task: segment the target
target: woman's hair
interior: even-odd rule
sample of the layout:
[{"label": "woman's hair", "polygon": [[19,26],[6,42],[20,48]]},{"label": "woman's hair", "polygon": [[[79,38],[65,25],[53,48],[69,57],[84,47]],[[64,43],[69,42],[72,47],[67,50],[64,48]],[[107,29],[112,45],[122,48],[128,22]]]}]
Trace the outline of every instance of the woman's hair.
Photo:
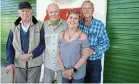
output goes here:
[{"label": "woman's hair", "polygon": [[80,16],[81,16],[79,11],[78,11],[74,9],[70,10],[66,15],[66,18],[70,17],[69,16],[69,15],[74,14],[78,16],[78,17],[80,21]]}]

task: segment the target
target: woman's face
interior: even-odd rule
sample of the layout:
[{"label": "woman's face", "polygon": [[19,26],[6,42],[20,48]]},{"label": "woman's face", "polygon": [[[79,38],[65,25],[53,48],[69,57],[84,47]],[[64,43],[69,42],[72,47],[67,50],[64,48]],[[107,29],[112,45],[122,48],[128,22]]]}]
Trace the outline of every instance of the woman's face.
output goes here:
[{"label": "woman's face", "polygon": [[67,21],[68,27],[73,28],[71,27],[76,27],[77,28],[79,24],[79,16],[80,15],[76,14],[73,13],[69,15],[67,19]]}]

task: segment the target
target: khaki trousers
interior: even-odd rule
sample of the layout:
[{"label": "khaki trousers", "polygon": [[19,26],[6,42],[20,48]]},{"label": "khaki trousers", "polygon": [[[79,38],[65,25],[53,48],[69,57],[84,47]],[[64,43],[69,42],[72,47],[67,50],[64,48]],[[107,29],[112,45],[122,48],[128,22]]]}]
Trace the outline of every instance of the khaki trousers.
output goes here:
[{"label": "khaki trousers", "polygon": [[15,83],[39,83],[41,70],[41,66],[37,66],[37,67],[30,68],[28,69],[20,68],[16,68],[15,75]]},{"label": "khaki trousers", "polygon": [[52,83],[53,82],[55,77],[56,77],[57,84],[58,83],[62,83],[62,75],[60,71],[61,70],[55,71],[54,71],[45,67],[44,70],[44,78],[43,83]]}]

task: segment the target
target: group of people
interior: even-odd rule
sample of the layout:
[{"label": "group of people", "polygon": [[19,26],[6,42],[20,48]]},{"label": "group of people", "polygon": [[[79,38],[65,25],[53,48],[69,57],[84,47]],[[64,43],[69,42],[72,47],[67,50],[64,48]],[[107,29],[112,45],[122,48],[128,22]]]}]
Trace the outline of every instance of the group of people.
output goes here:
[{"label": "group of people", "polygon": [[43,82],[46,83],[52,83],[55,77],[57,81],[57,83],[100,83],[101,77],[101,68],[102,70],[101,61],[102,56],[103,58],[103,54],[109,47],[109,41],[104,24],[100,21],[96,19],[93,17],[94,7],[93,3],[90,1],[84,1],[81,6],[81,10],[83,17],[82,19],[79,11],[73,10],[75,9],[71,10],[67,13],[67,19],[66,21],[61,18],[60,17],[60,11],[58,6],[56,3],[52,3],[48,5],[47,10],[47,14],[49,15],[50,19],[43,22],[36,20],[36,19],[33,15],[33,11],[31,6],[29,2],[23,2],[19,3],[19,13],[20,17],[15,21],[10,30],[10,31],[7,42],[6,49],[6,55],[8,63],[8,65],[6,68],[6,72],[11,72],[11,73],[15,72],[15,83],[39,83],[40,76],[41,70],[41,66],[44,61],[44,78]]}]

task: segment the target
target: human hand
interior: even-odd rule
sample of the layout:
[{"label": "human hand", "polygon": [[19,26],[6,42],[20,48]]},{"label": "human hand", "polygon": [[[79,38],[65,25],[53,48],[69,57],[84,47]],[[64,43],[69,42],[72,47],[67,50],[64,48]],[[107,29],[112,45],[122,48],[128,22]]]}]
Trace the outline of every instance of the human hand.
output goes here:
[{"label": "human hand", "polygon": [[67,69],[62,72],[62,73],[64,77],[70,80],[71,78],[72,80],[72,74],[73,74],[71,70],[72,69]]},{"label": "human hand", "polygon": [[[15,73],[16,69],[15,65],[13,64],[8,65],[5,69],[5,70],[8,74],[9,71],[12,75]],[[13,74],[13,72],[14,72],[14,73]]]},{"label": "human hand", "polygon": [[21,56],[20,55],[19,59],[25,61],[26,63],[29,59],[30,61],[30,59],[32,56],[32,54],[25,54]]}]

